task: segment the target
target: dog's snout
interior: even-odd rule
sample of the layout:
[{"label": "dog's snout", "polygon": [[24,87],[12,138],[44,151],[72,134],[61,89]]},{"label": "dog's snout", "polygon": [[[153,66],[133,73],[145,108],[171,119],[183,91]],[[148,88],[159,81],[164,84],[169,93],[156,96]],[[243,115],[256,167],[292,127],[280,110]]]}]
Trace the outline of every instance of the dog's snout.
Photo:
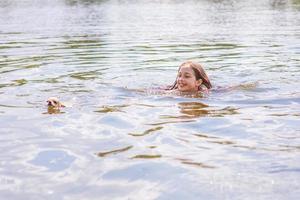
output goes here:
[{"label": "dog's snout", "polygon": [[48,106],[53,107],[58,107],[56,108],[63,107],[64,107],[57,98],[53,97],[50,98],[46,101]]},{"label": "dog's snout", "polygon": [[47,104],[49,106],[55,106],[55,103],[53,101],[49,101],[48,99]]}]

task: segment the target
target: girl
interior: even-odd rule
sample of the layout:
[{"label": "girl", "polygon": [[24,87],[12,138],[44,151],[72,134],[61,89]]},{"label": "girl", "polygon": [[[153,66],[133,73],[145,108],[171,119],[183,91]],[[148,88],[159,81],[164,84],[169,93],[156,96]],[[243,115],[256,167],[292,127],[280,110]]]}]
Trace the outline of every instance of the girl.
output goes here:
[{"label": "girl", "polygon": [[178,72],[176,80],[172,86],[167,89],[168,90],[176,90],[183,93],[197,93],[199,92],[204,93],[208,93],[209,89],[213,88],[212,87],[212,86],[209,79],[202,66],[199,64],[195,62],[191,61],[186,61],[179,66]]}]

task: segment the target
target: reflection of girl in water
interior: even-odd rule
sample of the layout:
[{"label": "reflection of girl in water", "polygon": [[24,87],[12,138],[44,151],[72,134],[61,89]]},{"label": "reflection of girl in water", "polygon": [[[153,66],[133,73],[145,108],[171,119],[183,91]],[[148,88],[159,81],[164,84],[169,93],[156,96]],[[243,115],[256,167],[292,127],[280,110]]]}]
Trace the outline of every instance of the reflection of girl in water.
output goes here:
[{"label": "reflection of girl in water", "polygon": [[209,89],[213,88],[208,77],[202,66],[198,63],[191,61],[186,61],[179,66],[178,72],[176,80],[173,85],[166,89],[169,90],[176,90],[180,92],[187,93],[194,93],[199,92],[204,93],[208,93]]}]

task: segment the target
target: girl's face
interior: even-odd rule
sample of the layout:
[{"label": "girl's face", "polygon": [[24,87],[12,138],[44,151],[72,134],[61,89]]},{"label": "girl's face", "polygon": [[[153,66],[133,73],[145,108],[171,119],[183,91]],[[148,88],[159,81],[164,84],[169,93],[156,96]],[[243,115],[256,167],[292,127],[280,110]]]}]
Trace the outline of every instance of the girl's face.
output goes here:
[{"label": "girl's face", "polygon": [[188,66],[182,66],[178,72],[177,81],[178,90],[182,92],[194,92],[198,91],[198,89],[202,82],[202,80],[196,80],[196,78],[194,72],[192,68]]}]

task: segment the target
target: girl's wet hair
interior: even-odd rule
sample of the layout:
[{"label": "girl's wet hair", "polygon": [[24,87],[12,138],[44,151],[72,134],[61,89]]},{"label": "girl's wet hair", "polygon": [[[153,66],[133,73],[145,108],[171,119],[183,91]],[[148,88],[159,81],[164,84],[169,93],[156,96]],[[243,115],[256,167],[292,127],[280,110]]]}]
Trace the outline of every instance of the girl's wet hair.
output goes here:
[{"label": "girl's wet hair", "polygon": [[[183,63],[179,66],[178,72],[180,71],[181,67],[186,66],[190,66],[193,71],[195,75],[196,79],[197,80],[201,79],[203,81],[201,85],[203,85],[208,89],[212,88],[212,86],[209,79],[202,66],[198,63],[191,61],[187,61]],[[176,89],[178,88],[177,81],[177,76],[176,79],[173,85],[167,89],[170,90]],[[201,88],[199,88],[200,91]],[[198,86],[200,87],[202,86]]]}]

